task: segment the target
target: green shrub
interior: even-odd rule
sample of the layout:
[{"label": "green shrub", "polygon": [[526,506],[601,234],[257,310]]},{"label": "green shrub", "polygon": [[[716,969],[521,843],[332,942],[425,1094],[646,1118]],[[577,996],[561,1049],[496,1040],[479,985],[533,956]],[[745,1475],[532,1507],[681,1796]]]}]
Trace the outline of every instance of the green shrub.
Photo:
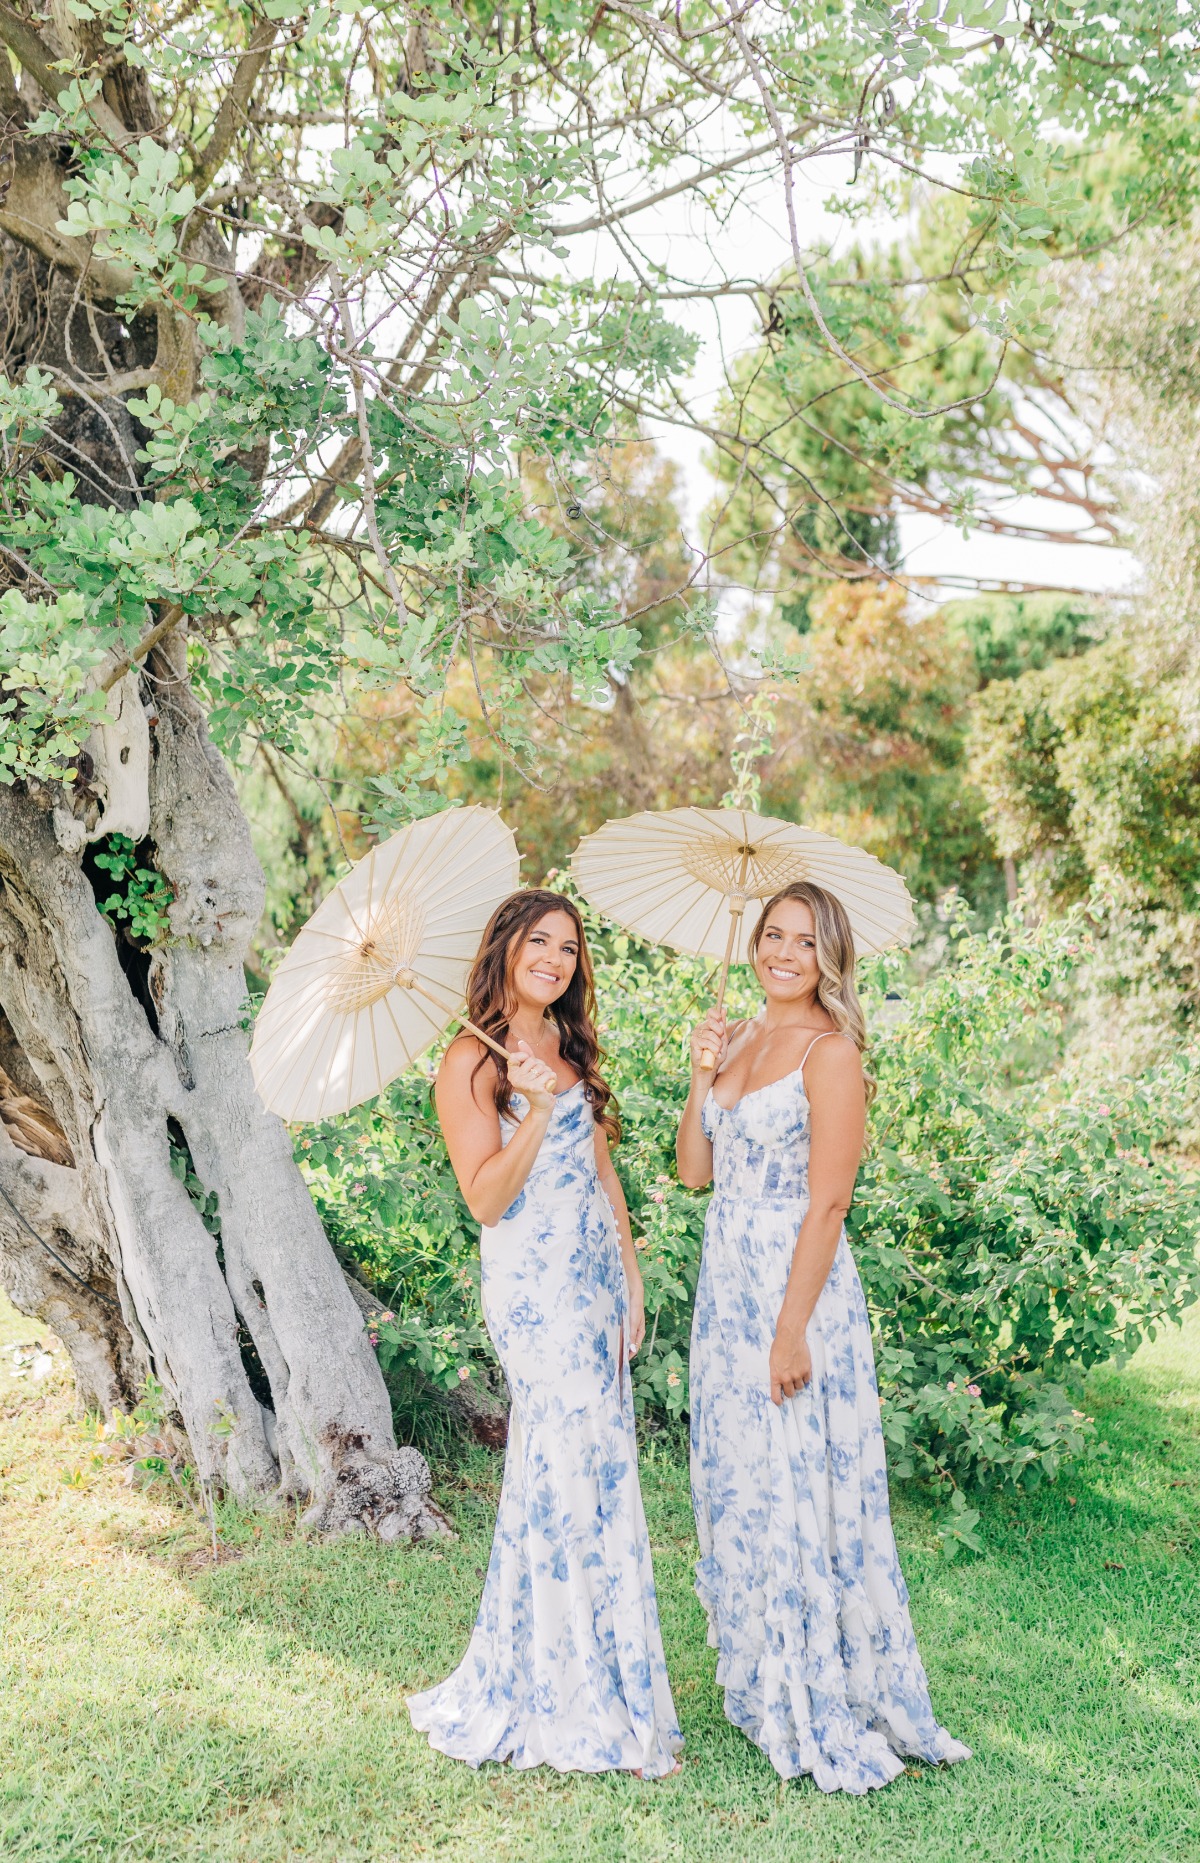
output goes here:
[{"label": "green shrub", "polygon": [[[896,1474],[928,1473],[960,1483],[1033,1485],[1088,1448],[1094,1427],[1078,1405],[1082,1373],[1099,1361],[1125,1356],[1200,1294],[1196,1248],[1200,1201],[1193,1178],[1161,1154],[1195,1091],[1188,1057],[1143,1077],[1087,1081],[1046,1067],[1064,984],[1084,954],[1079,918],[1031,932],[1012,919],[986,936],[971,936],[955,923],[953,958],[920,989],[896,994],[874,1048],[880,1093],[849,1227],[873,1315],[886,1432]],[[899,968],[879,965],[883,982]]]},{"label": "green shrub", "polygon": [[[884,1424],[897,1476],[931,1475],[953,1486],[1034,1485],[1089,1448],[1095,1431],[1079,1400],[1080,1377],[1092,1363],[1125,1353],[1200,1294],[1196,1255],[1198,1193],[1186,1174],[1156,1154],[1189,1085],[1186,1060],[1147,1079],[1088,1085],[1058,1068],[1065,988],[1086,951],[1087,927],[1080,916],[1031,930],[1014,918],[989,934],[972,934],[951,914],[948,959],[928,981],[913,983],[903,954],[866,966],[865,989],[879,1091],[850,1227],[876,1333]],[[450,1171],[430,1101],[428,1075],[416,1069],[370,1106],[306,1132],[298,1143],[323,1219],[380,1299],[379,1344],[384,1367],[410,1366],[447,1390],[493,1363],[479,1314],[477,1233]],[[686,1412],[688,1336],[707,1198],[680,1188],[673,1175],[674,1132],[686,1089],[685,1035],[710,987],[704,963],[644,949],[596,926],[598,988],[608,1073],[619,1095],[626,1133],[618,1153],[646,1285],[647,1337],[633,1374],[644,1413],[674,1418]],[[948,1548],[973,1543],[970,1513],[959,1500],[944,1534]],[[741,977],[730,994],[734,1014],[753,1007],[753,986]]]}]

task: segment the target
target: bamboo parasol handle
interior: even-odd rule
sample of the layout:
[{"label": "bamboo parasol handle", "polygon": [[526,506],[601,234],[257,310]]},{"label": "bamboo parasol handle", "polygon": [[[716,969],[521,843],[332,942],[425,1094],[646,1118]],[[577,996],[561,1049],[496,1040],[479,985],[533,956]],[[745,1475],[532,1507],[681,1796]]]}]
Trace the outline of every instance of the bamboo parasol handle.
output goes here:
[{"label": "bamboo parasol handle", "polygon": [[492,1051],[507,1061],[511,1057],[506,1049],[476,1025],[465,1014],[448,1011],[446,1004],[420,983],[410,969],[399,969],[394,974],[393,981],[399,987],[416,991],[457,1022],[472,1033]]},{"label": "bamboo parasol handle", "polygon": [[[733,949],[744,907],[744,900],[739,904],[731,900],[729,931],[719,979],[716,1003],[717,1010],[723,1009]],[[700,1071],[709,1071],[716,1067],[717,1055],[713,1050],[706,1048],[700,1054]]]},{"label": "bamboo parasol handle", "polygon": [[[746,904],[746,896],[743,890],[746,880],[751,852],[749,846],[743,846],[737,890],[729,896],[730,925],[720,975],[716,1004],[717,1010],[723,1010],[727,984],[734,946]],[[710,1071],[716,1067],[717,1054],[706,1047],[700,1055],[700,1071]]]},{"label": "bamboo parasol handle", "polygon": [[453,1019],[458,1022],[461,1027],[471,1032],[493,1052],[507,1061],[513,1059],[512,1054],[481,1029],[464,1014],[458,1014]]}]

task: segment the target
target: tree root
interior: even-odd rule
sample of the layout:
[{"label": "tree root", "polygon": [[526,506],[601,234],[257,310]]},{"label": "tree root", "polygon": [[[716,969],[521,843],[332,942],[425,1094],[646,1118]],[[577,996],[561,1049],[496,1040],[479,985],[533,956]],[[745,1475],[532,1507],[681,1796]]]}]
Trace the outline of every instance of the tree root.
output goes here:
[{"label": "tree root", "polygon": [[326,1496],[304,1516],[304,1525],[330,1535],[369,1531],[385,1542],[455,1536],[446,1515],[429,1498],[433,1480],[425,1458],[412,1446],[391,1450],[381,1457],[368,1454],[362,1434],[330,1427],[322,1438],[334,1475]]}]

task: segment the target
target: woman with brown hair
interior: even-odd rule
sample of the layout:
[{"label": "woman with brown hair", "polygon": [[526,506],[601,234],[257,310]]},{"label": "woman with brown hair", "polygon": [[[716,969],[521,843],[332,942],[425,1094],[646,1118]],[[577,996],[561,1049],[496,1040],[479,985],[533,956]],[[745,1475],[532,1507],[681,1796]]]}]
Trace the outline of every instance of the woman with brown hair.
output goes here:
[{"label": "woman with brown hair", "polygon": [[672,1772],[681,1741],[666,1673],[638,1474],[629,1362],[644,1334],[643,1301],[626,1204],[608,1149],[619,1133],[614,1101],[600,1073],[591,965],[579,913],[569,899],[537,889],[511,895],[491,917],[468,983],[471,1021],[509,1051],[504,1061],[467,1033],[450,1044],[436,1079],[436,1104],[454,1170],[472,1215],[481,1222],[482,1299],[485,1316],[512,1398],[505,1472],[494,1541],[479,1613],[464,1660],[446,1681],[408,1701],[412,1720],[438,1750],[477,1766],[486,1759],[580,1771],[625,1770],[652,1777]]},{"label": "woman with brown hair", "polygon": [[934,1719],[892,1534],[872,1344],[865,1300],[844,1230],[862,1149],[869,1080],[864,1073],[865,1023],[854,985],[854,942],[844,907],[820,886],[797,882],[767,903],[751,936],[750,957],[766,999],[760,1015],[732,1026],[714,1009],[692,1036],[692,1085],[676,1142],[680,1178],[694,1189],[713,1182],[693,1324],[691,1355],[692,1486],[700,1549],[696,1588],[706,1611],[728,1718],[758,1745],[785,1779],[809,1772],[820,1790],[863,1793],[898,1776],[908,1755],[934,1763],[970,1757]]}]

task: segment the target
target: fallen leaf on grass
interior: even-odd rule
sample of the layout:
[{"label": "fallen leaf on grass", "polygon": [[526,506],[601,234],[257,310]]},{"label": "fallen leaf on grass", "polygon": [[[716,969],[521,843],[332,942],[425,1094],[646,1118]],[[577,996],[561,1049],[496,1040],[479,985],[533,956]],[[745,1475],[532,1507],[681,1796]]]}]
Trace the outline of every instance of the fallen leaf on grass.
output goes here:
[{"label": "fallen leaf on grass", "polygon": [[1126,1566],[1119,1562],[1107,1560],[1103,1562],[1105,1571],[1126,1571]]}]

